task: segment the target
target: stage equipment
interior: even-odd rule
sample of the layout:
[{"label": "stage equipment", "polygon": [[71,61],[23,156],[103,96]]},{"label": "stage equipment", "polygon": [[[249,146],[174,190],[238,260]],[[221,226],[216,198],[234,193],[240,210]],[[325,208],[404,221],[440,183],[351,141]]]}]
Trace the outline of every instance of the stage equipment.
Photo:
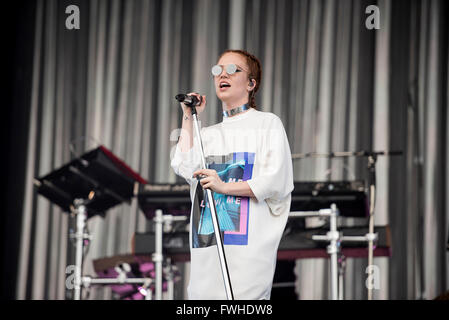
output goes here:
[{"label": "stage equipment", "polygon": [[322,209],[329,208],[332,203],[336,204],[339,210],[341,216],[348,217],[368,217],[368,208],[364,182],[362,181],[316,181],[312,182],[302,181],[295,181],[293,190],[291,196],[291,207],[290,211],[316,211]]},{"label": "stage equipment", "polygon": [[49,174],[34,180],[36,191],[58,206],[65,212],[70,213],[72,217],[76,218],[76,231],[68,236],[75,241],[75,266],[73,300],[81,300],[82,286],[87,287],[94,284],[129,283],[138,283],[147,284],[151,282],[151,278],[128,279],[122,275],[119,279],[94,278],[82,276],[83,258],[83,248],[91,241],[91,236],[86,230],[88,219],[96,215],[104,216],[107,210],[123,202],[130,202],[137,184],[147,182],[104,146],[100,146],[88,152]]},{"label": "stage equipment", "polygon": [[[376,194],[376,172],[375,172],[377,157],[380,156],[391,156],[402,155],[402,151],[381,151],[377,152],[369,151],[349,152],[343,151],[345,152],[315,153],[317,152],[292,154],[292,159],[317,158],[323,157],[328,158],[355,157],[366,157],[367,159],[368,178],[369,194],[369,232],[364,237],[365,241],[368,242],[368,266],[373,266],[373,256],[374,242],[377,236],[374,232],[374,214]],[[368,286],[368,300],[372,300],[372,286]]]},{"label": "stage equipment", "polygon": [[188,216],[190,215],[191,208],[190,187],[187,183],[158,183],[160,184],[153,183],[151,184],[139,185],[138,193],[137,195],[139,207],[142,211],[147,219],[153,219],[158,209],[162,210],[166,214],[177,216],[181,215]]}]

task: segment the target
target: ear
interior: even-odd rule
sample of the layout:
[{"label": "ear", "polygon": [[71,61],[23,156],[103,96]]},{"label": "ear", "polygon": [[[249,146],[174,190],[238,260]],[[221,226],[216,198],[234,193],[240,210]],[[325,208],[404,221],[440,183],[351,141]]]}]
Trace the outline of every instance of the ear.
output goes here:
[{"label": "ear", "polygon": [[249,91],[255,90],[254,89],[256,85],[256,80],[254,79],[250,79],[249,86],[250,90]]}]

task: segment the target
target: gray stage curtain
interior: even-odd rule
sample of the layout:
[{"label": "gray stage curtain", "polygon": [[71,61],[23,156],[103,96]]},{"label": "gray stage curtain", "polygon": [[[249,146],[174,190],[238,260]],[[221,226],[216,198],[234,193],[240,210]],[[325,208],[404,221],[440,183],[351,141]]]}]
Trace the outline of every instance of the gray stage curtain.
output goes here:
[{"label": "gray stage curtain", "polygon": [[[445,249],[448,233],[449,166],[448,95],[448,5],[443,1],[376,1],[380,11],[380,30],[368,30],[365,26],[366,8],[372,1],[306,1],[275,0],[221,1],[199,0],[130,1],[110,0],[72,1],[38,0],[36,15],[33,78],[26,176],[17,291],[17,299],[65,299],[65,266],[74,259],[67,233],[74,226],[68,215],[35,193],[32,179],[45,174],[102,143],[148,180],[154,182],[171,182],[180,181],[169,168],[170,154],[176,141],[181,115],[173,96],[180,92],[200,92],[208,96],[208,109],[201,117],[203,127],[220,121],[221,106],[215,95],[210,68],[225,48],[244,48],[258,56],[263,64],[263,81],[257,100],[260,110],[276,113],[284,123],[293,153],[372,150],[403,150],[403,157],[378,157],[375,225],[390,225],[392,234],[392,256],[375,258],[374,263],[380,270],[380,287],[373,292],[376,299],[431,299],[449,288],[447,253]],[[148,230],[149,224],[134,202],[111,209],[104,218],[94,216],[87,224],[94,238],[86,258],[84,272],[93,275],[92,259],[130,252],[131,238],[134,232]],[[366,179],[366,158],[339,160],[294,160],[295,180]],[[296,292],[299,299],[329,299],[328,261],[323,258],[296,261]],[[345,299],[366,299],[366,258],[348,259],[345,282]],[[80,7],[81,25],[80,30],[67,30],[65,8],[72,3]],[[113,297],[109,289],[94,289],[90,299],[105,299]],[[185,298],[182,280],[178,285],[177,298]],[[347,219],[341,224],[356,225],[364,221]]]}]

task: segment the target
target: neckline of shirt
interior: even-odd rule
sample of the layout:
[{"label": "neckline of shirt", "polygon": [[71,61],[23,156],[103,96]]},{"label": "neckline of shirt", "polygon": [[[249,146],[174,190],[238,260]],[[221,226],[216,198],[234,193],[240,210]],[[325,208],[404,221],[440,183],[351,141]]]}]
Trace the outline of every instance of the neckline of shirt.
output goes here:
[{"label": "neckline of shirt", "polygon": [[255,112],[256,110],[253,108],[251,108],[249,109],[243,113],[241,113],[231,117],[223,117],[223,123],[226,123],[233,122],[245,119],[251,114]]}]

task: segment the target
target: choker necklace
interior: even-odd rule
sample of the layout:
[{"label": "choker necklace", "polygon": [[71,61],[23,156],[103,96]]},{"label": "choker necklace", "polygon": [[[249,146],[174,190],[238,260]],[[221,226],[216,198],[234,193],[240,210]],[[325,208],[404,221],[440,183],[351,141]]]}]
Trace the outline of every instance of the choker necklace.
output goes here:
[{"label": "choker necklace", "polygon": [[229,110],[223,111],[223,117],[230,117],[247,110],[249,109],[248,103],[243,105]]}]

